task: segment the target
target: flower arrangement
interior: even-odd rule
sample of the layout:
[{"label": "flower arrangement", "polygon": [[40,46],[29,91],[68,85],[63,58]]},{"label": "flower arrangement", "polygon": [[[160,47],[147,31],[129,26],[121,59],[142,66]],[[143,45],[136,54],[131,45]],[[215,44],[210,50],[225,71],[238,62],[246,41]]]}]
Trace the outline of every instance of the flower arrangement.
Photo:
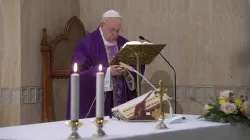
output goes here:
[{"label": "flower arrangement", "polygon": [[228,90],[221,92],[219,97],[217,97],[215,101],[210,103],[206,104],[204,109],[207,112],[198,118],[204,118],[204,119],[209,121],[225,123],[229,123],[233,125],[236,123],[240,123],[247,124],[250,128],[250,105],[245,98],[245,97],[236,98],[233,92]]}]

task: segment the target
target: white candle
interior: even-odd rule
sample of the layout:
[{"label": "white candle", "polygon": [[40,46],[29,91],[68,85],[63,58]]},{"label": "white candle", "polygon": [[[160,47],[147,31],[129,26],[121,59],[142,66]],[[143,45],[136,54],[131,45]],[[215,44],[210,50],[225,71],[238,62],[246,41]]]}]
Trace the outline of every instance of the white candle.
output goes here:
[{"label": "white candle", "polygon": [[99,118],[103,118],[104,114],[104,73],[102,71],[102,65],[99,65],[99,72],[96,73],[96,117]]},{"label": "white candle", "polygon": [[80,77],[78,73],[77,72],[77,63],[74,63],[74,68],[73,66],[74,72],[75,73],[71,74],[71,120],[73,121],[77,121],[79,118],[79,98],[80,84],[79,86]]}]

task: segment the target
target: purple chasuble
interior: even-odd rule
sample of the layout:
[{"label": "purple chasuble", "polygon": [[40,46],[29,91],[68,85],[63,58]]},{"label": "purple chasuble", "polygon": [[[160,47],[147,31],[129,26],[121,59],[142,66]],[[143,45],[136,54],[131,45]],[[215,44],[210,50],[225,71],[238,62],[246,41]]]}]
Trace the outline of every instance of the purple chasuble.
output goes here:
[{"label": "purple chasuble", "polygon": [[[101,34],[98,27],[95,31],[89,34],[80,40],[72,55],[71,63],[70,68],[70,74],[73,73],[73,63],[77,63],[79,67],[80,81],[80,97],[79,118],[91,117],[95,117],[95,104],[94,100],[96,95],[96,74],[99,70],[98,69],[99,64],[103,64],[103,72],[106,73],[106,71],[109,66],[109,62],[115,54],[120,48],[123,45],[128,41],[124,38],[122,36],[118,36],[117,41],[117,46],[108,49],[104,45]],[[132,91],[128,89],[127,85],[123,76],[119,77],[113,77],[113,91],[106,92],[105,104],[104,108],[105,116],[110,116],[112,108],[117,105],[122,104],[136,97],[136,90]],[[69,120],[70,118],[70,76],[69,78],[68,99],[67,106],[67,110],[66,119]],[[143,75],[146,66],[142,66],[141,71]],[[131,73],[135,79],[136,81],[136,73]],[[136,68],[135,64],[130,66]],[[106,52],[110,49],[110,53]]]}]

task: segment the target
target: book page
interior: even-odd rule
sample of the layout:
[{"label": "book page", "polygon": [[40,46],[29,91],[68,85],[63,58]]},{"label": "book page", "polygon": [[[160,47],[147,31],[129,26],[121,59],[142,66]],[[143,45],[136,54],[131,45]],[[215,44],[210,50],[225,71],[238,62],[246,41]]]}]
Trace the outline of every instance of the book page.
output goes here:
[{"label": "book page", "polygon": [[130,42],[126,42],[123,46],[122,48],[123,48],[127,45],[132,45],[143,44],[139,41],[128,41]]},{"label": "book page", "polygon": [[154,43],[146,42],[146,41],[141,44],[152,44]]}]

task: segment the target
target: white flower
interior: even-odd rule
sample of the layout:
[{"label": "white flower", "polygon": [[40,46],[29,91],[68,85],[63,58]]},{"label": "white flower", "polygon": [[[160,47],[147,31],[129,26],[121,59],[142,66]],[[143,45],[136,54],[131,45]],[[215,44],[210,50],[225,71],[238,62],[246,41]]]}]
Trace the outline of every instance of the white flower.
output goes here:
[{"label": "white flower", "polygon": [[205,111],[207,111],[211,108],[210,107],[207,103],[204,108]]}]

